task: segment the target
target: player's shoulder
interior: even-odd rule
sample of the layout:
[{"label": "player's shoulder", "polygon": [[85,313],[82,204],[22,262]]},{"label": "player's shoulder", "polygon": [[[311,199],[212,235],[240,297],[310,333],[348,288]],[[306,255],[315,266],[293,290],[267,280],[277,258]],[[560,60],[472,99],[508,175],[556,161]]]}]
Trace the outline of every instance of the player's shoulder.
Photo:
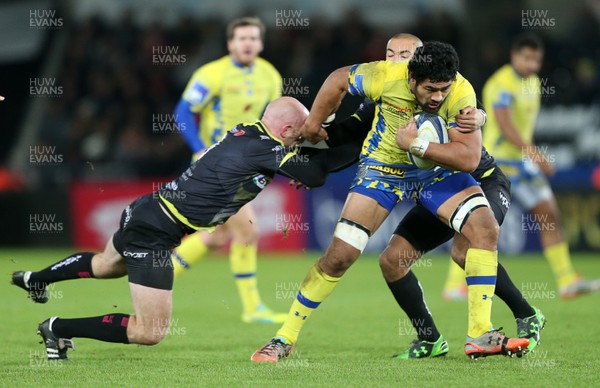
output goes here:
[{"label": "player's shoulder", "polygon": [[475,93],[472,85],[468,79],[464,77],[461,73],[457,73],[456,79],[455,80],[453,84],[454,87],[455,85],[455,90],[466,93]]},{"label": "player's shoulder", "polygon": [[257,57],[255,62],[257,67],[267,72],[268,72],[279,75],[279,73],[275,66],[265,59],[261,57]]},{"label": "player's shoulder", "polygon": [[408,62],[397,63],[390,61],[380,60],[382,61],[377,61],[359,64],[355,65],[350,68],[350,73],[356,72],[369,73],[382,76],[384,80],[391,80],[395,79],[408,78]]},{"label": "player's shoulder", "polygon": [[196,69],[192,77],[204,74],[212,76],[217,76],[223,73],[223,70],[229,65],[230,61],[228,56],[223,56],[223,57],[216,59],[201,66]]},{"label": "player's shoulder", "polygon": [[516,74],[514,70],[510,64],[505,64],[496,70],[488,79],[486,83],[491,85],[498,84],[503,84],[505,85],[509,83],[513,83],[517,79]]},{"label": "player's shoulder", "polygon": [[248,140],[257,140],[262,142],[266,141],[270,143],[271,142],[277,142],[277,140],[272,137],[265,125],[262,121],[259,120],[254,122],[247,122],[241,123],[229,131],[234,137],[239,137]]}]

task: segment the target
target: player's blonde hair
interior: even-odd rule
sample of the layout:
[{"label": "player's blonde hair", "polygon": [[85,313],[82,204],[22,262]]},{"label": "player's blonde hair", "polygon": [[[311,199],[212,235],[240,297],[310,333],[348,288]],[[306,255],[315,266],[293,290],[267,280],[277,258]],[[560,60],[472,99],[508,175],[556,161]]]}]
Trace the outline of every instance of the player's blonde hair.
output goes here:
[{"label": "player's blonde hair", "polygon": [[251,26],[255,26],[259,28],[261,40],[264,40],[264,37],[266,28],[263,22],[257,17],[244,17],[235,19],[228,24],[226,32],[226,36],[228,41],[233,39],[235,29],[239,27]]}]

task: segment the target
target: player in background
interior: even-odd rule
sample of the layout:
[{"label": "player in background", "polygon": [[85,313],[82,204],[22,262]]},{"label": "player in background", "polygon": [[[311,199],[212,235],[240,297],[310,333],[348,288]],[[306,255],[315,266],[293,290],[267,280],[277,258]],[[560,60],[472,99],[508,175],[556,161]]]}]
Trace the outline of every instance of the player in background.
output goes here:
[{"label": "player in background", "polygon": [[[433,317],[425,301],[424,294],[416,275],[411,271],[411,266],[424,254],[454,237],[455,232],[422,206],[417,204],[402,219],[384,252],[380,256],[380,264],[384,278],[397,303],[408,316],[417,334],[417,339],[412,342],[409,349],[394,356],[399,359],[409,359],[441,356],[447,354],[449,348],[447,343],[436,327]],[[530,338],[529,350],[533,349],[539,344],[540,332],[545,323],[545,318],[541,312],[528,303],[513,283],[503,266],[498,262],[498,272],[495,292],[510,308],[516,319],[518,336]],[[501,225],[510,203],[510,183],[496,164],[494,158],[482,147],[480,164],[471,174],[480,185],[489,202],[497,221]],[[349,141],[359,141],[367,135],[375,116],[375,103],[366,98],[354,115],[338,123],[334,121],[326,124],[328,146],[336,146]],[[411,58],[416,48],[422,46],[422,42],[414,35],[406,34],[397,34],[388,41],[386,49],[386,59],[395,62],[401,62]],[[456,121],[460,129],[469,131],[481,128],[485,120],[484,112],[476,109],[466,108],[467,113],[458,115]],[[453,259],[451,263],[459,269],[458,274],[466,287],[464,270],[454,260],[459,262],[464,266],[465,253],[468,246],[460,236],[453,245],[452,253]]]},{"label": "player in background", "polygon": [[[211,229],[223,223],[245,205],[255,198],[278,174],[295,179],[308,186],[317,187],[324,183],[328,172],[342,169],[353,163],[357,149],[354,145],[337,147],[324,150],[296,146],[301,143],[300,130],[308,114],[307,109],[298,101],[290,97],[282,97],[269,104],[261,120],[248,124],[241,124],[230,130],[222,140],[211,147],[178,178],[154,193],[143,195],[131,203],[122,213],[119,228],[107,243],[102,253],[84,252],[75,253],[64,259],[39,271],[15,271],[12,276],[12,283],[25,290],[34,302],[45,304],[48,300],[48,284],[75,279],[96,278],[100,279],[128,277],[134,314],[112,312],[100,316],[81,318],[51,317],[38,325],[49,360],[67,359],[67,350],[74,347],[72,337],[89,338],[106,342],[157,345],[168,333],[171,320],[173,273],[169,254],[179,243],[183,235],[202,229]],[[296,155],[304,163],[294,163]]]},{"label": "player in background", "polygon": [[[219,141],[226,132],[240,122],[253,122],[259,118],[268,103],[281,95],[282,85],[281,76],[271,64],[259,56],[263,49],[265,26],[258,18],[246,17],[231,21],[227,28],[227,47],[230,54],[198,68],[189,81],[175,110],[176,120],[182,135],[193,151],[195,160],[209,147]],[[256,218],[250,203],[212,233],[200,232],[187,236],[173,254],[172,259],[176,277],[212,251],[223,247],[231,237],[229,255],[231,268],[240,297],[243,309],[242,320],[248,322],[281,323],[285,318],[285,314],[272,312],[262,301],[257,286],[257,247],[259,236]]]},{"label": "player in background", "polygon": [[600,279],[589,281],[582,278],[573,269],[568,245],[560,225],[560,214],[553,193],[545,175],[552,176],[554,172],[551,159],[538,147],[533,143],[534,127],[541,103],[541,85],[537,74],[541,68],[544,51],[543,42],[536,36],[529,33],[519,36],[514,40],[510,56],[510,63],[503,66],[494,73],[486,82],[483,89],[483,102],[489,118],[483,132],[484,146],[495,156],[500,167],[511,180],[513,196],[532,217],[540,233],[543,252],[553,272],[562,299],[568,299],[600,289]]},{"label": "player in background", "polygon": [[[472,357],[519,352],[531,342],[527,339],[513,339],[492,328],[491,319],[492,297],[496,280],[498,225],[480,188],[470,175],[452,170],[473,171],[481,160],[481,134],[476,131],[466,134],[453,130],[459,111],[476,104],[475,92],[467,80],[458,73],[458,56],[452,46],[438,42],[428,42],[417,49],[408,64],[382,61],[343,67],[330,74],[318,93],[301,135],[313,143],[328,137],[321,125],[339,105],[347,92],[372,99],[377,104],[372,128],[364,142],[358,169],[331,243],[324,255],[309,271],[283,325],[274,337],[252,355],[251,360],[257,362],[275,362],[290,354],[302,328],[313,311],[330,295],[345,272],[360,255],[368,241],[398,202],[409,197],[418,197],[422,205],[467,238],[471,245],[466,254],[466,272],[469,283],[468,325],[465,353]],[[416,137],[414,114],[421,110],[438,113],[447,122],[451,142],[446,144],[430,143]],[[417,156],[429,158],[450,169],[420,170],[410,162],[409,152]]]}]

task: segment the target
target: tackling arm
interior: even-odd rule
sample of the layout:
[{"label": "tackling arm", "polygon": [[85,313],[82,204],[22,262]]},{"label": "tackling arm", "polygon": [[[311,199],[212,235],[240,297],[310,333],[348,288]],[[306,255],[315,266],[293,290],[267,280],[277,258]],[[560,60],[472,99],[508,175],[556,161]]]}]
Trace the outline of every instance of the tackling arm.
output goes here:
[{"label": "tackling arm", "polygon": [[325,182],[329,172],[334,172],[346,168],[354,163],[361,147],[351,143],[327,149],[320,149],[309,147],[304,147],[299,150],[295,159],[302,162],[285,163],[279,167],[278,174],[288,177],[303,184],[308,187],[317,187],[322,186]]},{"label": "tackling arm", "polygon": [[350,67],[348,66],[336,70],[330,74],[320,89],[315,99],[307,119],[301,131],[302,136],[314,144],[322,140],[327,139],[327,133],[320,126],[332,112],[333,113],[341,103],[347,91],[348,76]]}]

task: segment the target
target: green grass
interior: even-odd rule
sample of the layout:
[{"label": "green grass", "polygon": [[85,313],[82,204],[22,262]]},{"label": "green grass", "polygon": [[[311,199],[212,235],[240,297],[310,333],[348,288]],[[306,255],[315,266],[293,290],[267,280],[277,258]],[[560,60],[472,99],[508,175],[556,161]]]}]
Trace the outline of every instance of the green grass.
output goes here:
[{"label": "green grass", "polygon": [[[598,355],[600,332],[598,309],[600,294],[585,296],[572,301],[559,301],[548,266],[538,254],[502,260],[517,286],[538,287],[538,292],[530,292],[532,303],[542,309],[549,320],[538,351],[523,358],[492,357],[471,362],[462,351],[466,330],[466,303],[445,303],[440,296],[447,266],[446,257],[432,256],[416,269],[438,327],[450,344],[449,356],[440,359],[409,361],[400,361],[389,358],[392,354],[405,348],[412,338],[406,324],[406,318],[397,306],[382,279],[376,258],[364,256],[351,268],[330,298],[325,301],[306,325],[292,357],[273,365],[251,364],[249,356],[275,334],[278,325],[243,324],[240,319],[240,304],[226,261],[222,258],[207,260],[178,280],[175,287],[172,332],[160,345],[152,347],[103,343],[85,339],[76,339],[76,351],[70,351],[71,361],[60,363],[47,363],[35,332],[37,323],[52,315],[67,317],[94,316],[112,312],[132,312],[126,280],[80,280],[56,284],[52,290],[50,303],[38,306],[26,298],[25,292],[8,284],[10,272],[20,269],[38,269],[69,255],[68,250],[0,250],[0,267],[6,279],[1,283],[3,344],[0,359],[0,386],[279,386],[525,386],[596,386],[600,363]],[[288,310],[291,296],[317,255],[308,254],[293,257],[268,256],[260,261],[259,286],[264,300],[274,309]],[[504,326],[508,334],[515,335],[513,316],[500,300],[494,303],[493,321],[496,326]],[[576,269],[590,277],[600,277],[600,264],[594,255],[577,255],[574,259]]]}]

